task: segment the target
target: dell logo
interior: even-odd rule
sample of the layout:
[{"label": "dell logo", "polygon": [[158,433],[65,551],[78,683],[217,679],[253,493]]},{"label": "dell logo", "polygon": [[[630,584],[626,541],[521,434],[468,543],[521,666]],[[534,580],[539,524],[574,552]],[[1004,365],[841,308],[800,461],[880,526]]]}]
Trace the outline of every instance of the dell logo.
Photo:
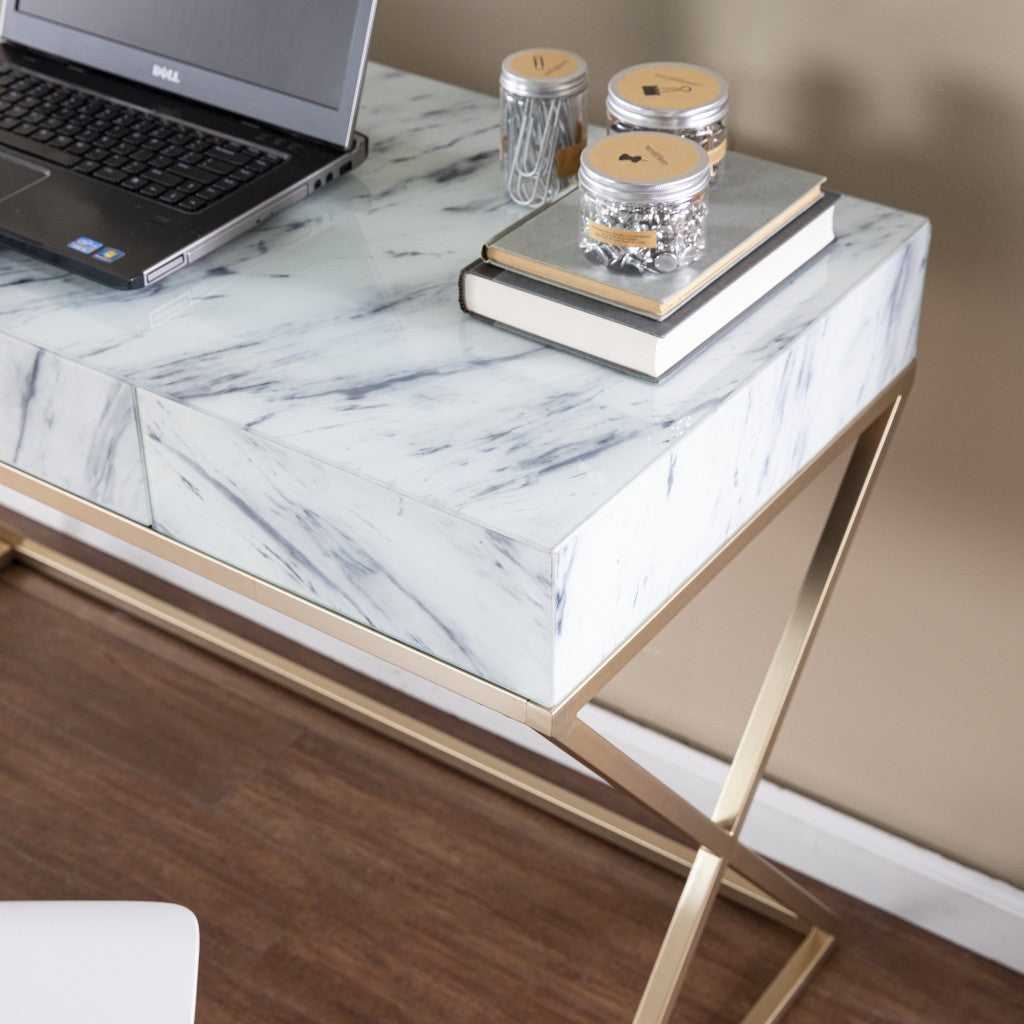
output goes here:
[{"label": "dell logo", "polygon": [[152,69],[152,75],[157,78],[176,84],[180,84],[180,74],[178,70],[160,64],[154,63]]}]

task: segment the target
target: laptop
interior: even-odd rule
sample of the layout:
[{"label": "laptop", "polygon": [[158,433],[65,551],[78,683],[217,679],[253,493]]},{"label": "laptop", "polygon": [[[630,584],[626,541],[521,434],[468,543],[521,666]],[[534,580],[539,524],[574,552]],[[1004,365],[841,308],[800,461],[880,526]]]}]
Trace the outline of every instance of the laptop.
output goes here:
[{"label": "laptop", "polygon": [[155,283],[359,165],[366,156],[367,141],[354,128],[376,0],[306,0],[301,4],[262,0],[5,0],[0,34],[0,242],[115,288],[139,288]]}]

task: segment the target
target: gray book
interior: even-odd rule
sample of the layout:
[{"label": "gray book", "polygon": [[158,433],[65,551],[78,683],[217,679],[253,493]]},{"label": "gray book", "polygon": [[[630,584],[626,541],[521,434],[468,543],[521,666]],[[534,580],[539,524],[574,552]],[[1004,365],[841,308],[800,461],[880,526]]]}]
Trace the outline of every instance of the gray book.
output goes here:
[{"label": "gray book", "polygon": [[825,177],[731,151],[723,162],[709,198],[706,248],[699,262],[670,274],[626,275],[590,263],[578,248],[580,213],[576,189],[518,221],[488,241],[483,248],[483,258],[494,265],[660,320],[666,317],[786,225],[820,198]]}]

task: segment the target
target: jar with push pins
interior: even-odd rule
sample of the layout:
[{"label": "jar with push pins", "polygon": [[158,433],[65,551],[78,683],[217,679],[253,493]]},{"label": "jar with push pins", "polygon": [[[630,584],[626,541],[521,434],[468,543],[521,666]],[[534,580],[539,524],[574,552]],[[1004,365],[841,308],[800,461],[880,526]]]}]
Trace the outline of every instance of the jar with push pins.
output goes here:
[{"label": "jar with push pins", "polygon": [[502,62],[500,79],[501,125],[501,162],[508,194],[513,201],[527,207],[538,207],[560,191],[574,183],[586,137],[585,117],[588,70],[582,58],[570,52],[551,49],[532,49],[513,53]]},{"label": "jar with push pins", "polygon": [[636,274],[670,273],[697,260],[705,248],[710,174],[710,163],[703,147],[687,139],[661,133],[637,132],[609,136],[583,150],[579,175],[580,217],[579,246],[588,260],[614,271]]},{"label": "jar with push pins", "polygon": [[672,133],[699,143],[706,150],[714,178],[727,149],[727,131],[725,122],[729,107],[729,92],[727,82],[712,70],[694,65],[678,63],[646,63],[627,68],[615,75],[609,83],[606,104],[609,134],[640,130]]}]

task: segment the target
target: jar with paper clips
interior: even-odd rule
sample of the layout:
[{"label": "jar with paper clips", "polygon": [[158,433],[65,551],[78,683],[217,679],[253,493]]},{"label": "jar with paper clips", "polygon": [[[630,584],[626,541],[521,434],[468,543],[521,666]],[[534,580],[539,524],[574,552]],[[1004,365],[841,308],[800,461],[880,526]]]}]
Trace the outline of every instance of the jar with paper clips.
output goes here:
[{"label": "jar with paper clips", "polygon": [[502,63],[500,79],[501,127],[500,157],[507,191],[512,201],[527,207],[538,207],[560,191],[574,183],[581,153],[586,141],[586,93],[588,82],[587,65],[581,57],[567,51],[551,49],[530,49],[510,54]]}]

